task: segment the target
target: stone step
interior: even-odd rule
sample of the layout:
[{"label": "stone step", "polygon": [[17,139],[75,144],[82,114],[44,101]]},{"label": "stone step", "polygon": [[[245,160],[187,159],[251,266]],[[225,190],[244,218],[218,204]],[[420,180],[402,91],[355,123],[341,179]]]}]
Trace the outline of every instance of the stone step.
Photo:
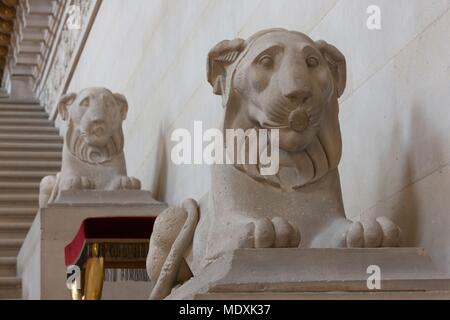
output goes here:
[{"label": "stone step", "polygon": [[29,134],[6,134],[0,133],[0,142],[24,142],[28,143],[33,142],[38,142],[43,143],[54,142],[63,143],[63,139],[61,136],[57,135],[51,135]]},{"label": "stone step", "polygon": [[34,15],[29,15],[27,18],[27,27],[35,28],[48,29],[51,24],[52,20],[52,16],[50,15],[40,15],[32,14]]},{"label": "stone step", "polygon": [[24,172],[41,170],[60,171],[61,165],[61,161],[40,161],[36,160],[22,161],[8,161],[0,160],[0,169],[5,170],[22,171]]},{"label": "stone step", "polygon": [[23,34],[23,38],[24,40],[33,41],[46,41],[46,40],[49,35],[49,31],[45,29],[27,29]]},{"label": "stone step", "polygon": [[26,207],[22,205],[13,207],[0,207],[0,221],[5,223],[10,222],[27,222],[32,223],[38,211],[37,203],[32,206]]},{"label": "stone step", "polygon": [[19,278],[15,277],[0,277],[0,288],[9,287],[19,287],[21,286],[21,282]]},{"label": "stone step", "polygon": [[48,143],[28,143],[18,142],[14,143],[10,142],[0,142],[0,151],[41,151],[45,152],[52,151],[61,152],[62,150],[62,143],[58,142]]},{"label": "stone step", "polygon": [[55,10],[56,4],[54,1],[42,0],[32,0],[34,1],[29,1],[30,13],[30,15],[51,15],[53,14]]},{"label": "stone step", "polygon": [[42,62],[42,56],[36,53],[22,53],[18,55],[17,63],[21,64],[30,65],[40,65]]},{"label": "stone step", "polygon": [[39,200],[39,194],[35,192],[35,193],[30,192],[28,193],[21,193],[23,194],[13,192],[7,193],[2,192],[1,194],[0,192],[0,205],[4,205],[6,203],[17,203],[34,202]]},{"label": "stone step", "polygon": [[15,277],[0,277],[0,299],[21,299],[21,281],[19,278]]},{"label": "stone step", "polygon": [[7,190],[14,190],[24,192],[36,191],[38,192],[40,184],[39,182],[17,182],[12,181],[8,182],[0,182],[0,192],[4,192]]},{"label": "stone step", "polygon": [[35,126],[0,126],[0,134],[29,134],[50,135],[59,135],[59,131],[58,129],[53,127]]},{"label": "stone step", "polygon": [[24,240],[27,234],[31,227],[32,222],[1,222],[0,220],[0,239],[19,239]]},{"label": "stone step", "polygon": [[7,288],[9,289],[0,289],[0,299],[3,300],[22,300],[22,288],[12,289]]},{"label": "stone step", "polygon": [[30,104],[2,104],[4,103],[0,104],[0,111],[22,111],[22,112],[26,111],[30,111],[45,112],[45,109],[41,106],[37,104],[36,105]]},{"label": "stone step", "polygon": [[0,286],[0,299],[3,300],[21,300],[22,298],[22,290],[19,286],[19,288],[10,288],[2,289]]},{"label": "stone step", "polygon": [[[0,239],[0,257],[4,257],[17,256],[18,253],[22,245],[23,241],[23,239]],[[1,285],[0,283],[0,287],[1,289]]]},{"label": "stone step", "polygon": [[0,108],[0,118],[20,118],[33,119],[35,118],[48,119],[48,114],[44,111],[2,111]]},{"label": "stone step", "polygon": [[51,175],[56,175],[56,171],[43,170],[39,171],[24,171],[20,172],[16,171],[0,170],[0,182],[7,182],[11,181],[18,182],[39,182],[43,179],[41,178]]},{"label": "stone step", "polygon": [[44,54],[46,48],[44,43],[40,42],[32,41],[22,41],[19,48],[19,52],[22,53],[35,53]]},{"label": "stone step", "polygon": [[[54,127],[54,122],[48,119],[48,115],[43,107],[36,103],[24,101],[16,101],[0,104],[0,299],[21,299],[21,281],[16,276],[17,255],[38,211],[39,185],[42,178],[49,175],[54,175],[60,170],[63,144],[63,138],[59,136],[59,130]],[[38,30],[29,29],[24,37],[31,40],[27,43],[34,46],[27,49],[33,52],[39,52],[41,46],[35,44],[43,40],[35,38],[36,36],[45,34]],[[34,63],[35,53],[26,53],[20,56],[22,63]]]},{"label": "stone step", "polygon": [[24,151],[0,151],[0,160],[11,159],[16,160],[30,160],[34,159],[41,160],[50,160],[61,161],[62,156],[62,152],[50,152],[28,151],[30,152]]},{"label": "stone step", "polygon": [[15,233],[27,233],[31,226],[31,223],[27,222],[0,222],[0,233],[6,232]]},{"label": "stone step", "polygon": [[0,278],[9,277],[15,277],[17,274],[16,268],[17,262],[17,258],[13,257],[0,257]]},{"label": "stone step", "polygon": [[17,62],[14,68],[14,73],[16,76],[25,77],[29,77],[36,78],[38,74],[39,71],[38,66],[34,65],[30,65],[18,63]]},{"label": "stone step", "polygon": [[12,118],[0,118],[0,126],[47,126],[54,127],[54,122],[50,120],[46,119],[31,118],[19,118],[16,117]]}]

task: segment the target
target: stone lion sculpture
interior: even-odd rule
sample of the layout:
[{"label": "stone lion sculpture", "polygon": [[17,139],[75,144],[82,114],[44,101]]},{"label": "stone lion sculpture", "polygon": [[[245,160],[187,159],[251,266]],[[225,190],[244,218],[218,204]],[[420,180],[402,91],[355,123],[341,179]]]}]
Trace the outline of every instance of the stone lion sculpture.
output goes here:
[{"label": "stone lion sculpture", "polygon": [[261,176],[258,166],[226,165],[213,165],[210,195],[198,204],[192,200],[186,201],[181,208],[169,209],[158,217],[150,243],[147,268],[152,284],[152,299],[161,299],[170,294],[171,290],[191,277],[199,274],[209,265],[226,252],[240,248],[357,248],[394,247],[400,244],[401,232],[398,226],[385,217],[363,222],[353,222],[346,218],[343,204],[338,167],[341,157],[342,144],[338,114],[339,110],[338,99],[343,93],[346,86],[346,59],[338,49],[324,41],[314,41],[304,34],[282,29],[269,29],[258,33],[246,40],[223,41],[213,48],[208,57],[208,80],[214,89],[215,94],[222,96],[225,109],[224,129],[279,129],[280,169],[277,175]]},{"label": "stone lion sculpture", "polygon": [[126,98],[120,94],[115,94],[104,88],[88,88],[77,94],[73,93],[65,95],[59,101],[58,110],[62,120],[68,122],[68,126],[63,149],[62,168],[60,173],[56,176],[48,176],[42,180],[40,188],[40,207],[42,208],[57,198],[61,191],[74,190],[109,190],[128,189],[135,190],[141,188],[140,181],[132,177],[128,177],[123,149],[124,145],[124,140],[122,128],[122,122],[127,118],[128,104]]}]

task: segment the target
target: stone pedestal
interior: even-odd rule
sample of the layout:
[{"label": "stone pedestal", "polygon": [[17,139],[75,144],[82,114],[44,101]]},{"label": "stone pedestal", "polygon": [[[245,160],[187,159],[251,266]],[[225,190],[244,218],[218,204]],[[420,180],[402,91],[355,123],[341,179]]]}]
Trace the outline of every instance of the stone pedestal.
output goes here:
[{"label": "stone pedestal", "polygon": [[[63,300],[70,299],[70,294],[66,286],[66,269],[64,261],[64,247],[72,241],[84,219],[92,217],[137,216],[156,216],[168,207],[154,200],[149,192],[139,191],[73,191],[62,193],[58,200],[45,209],[41,209],[37,215],[18,256],[18,273],[22,280],[22,299],[54,299]],[[149,299],[149,282],[105,282],[103,299]]]},{"label": "stone pedestal", "polygon": [[[196,300],[225,299],[336,299],[450,299],[450,276],[439,272],[423,248],[384,248],[382,249],[275,249],[237,250],[226,255],[209,266],[202,275],[194,278],[173,292],[167,299],[192,299]],[[379,267],[381,278],[381,289],[368,289],[368,279],[374,274],[367,271],[370,266]]]}]

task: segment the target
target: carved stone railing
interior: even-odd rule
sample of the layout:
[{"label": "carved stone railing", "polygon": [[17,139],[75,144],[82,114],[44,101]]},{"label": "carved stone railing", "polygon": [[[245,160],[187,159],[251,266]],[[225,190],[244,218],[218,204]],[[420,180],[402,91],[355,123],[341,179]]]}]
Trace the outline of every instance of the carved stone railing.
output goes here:
[{"label": "carved stone railing", "polygon": [[89,1],[79,0],[72,0],[67,9],[63,27],[59,32],[56,38],[54,51],[43,77],[34,89],[39,99],[51,115],[52,119],[56,117],[56,104],[60,96],[66,92],[82,52],[91,28],[102,1],[103,0],[93,0]]},{"label": "carved stone railing", "polygon": [[64,7],[65,0],[1,0],[4,6],[10,5],[14,12],[15,18],[8,33],[2,32],[4,42],[9,44],[2,81],[1,92],[3,97],[10,97],[12,88],[12,81],[14,77],[30,78],[28,83],[33,83],[39,75],[43,63],[46,59],[49,49],[52,45],[51,36],[59,22],[58,16]]},{"label": "carved stone railing", "polygon": [[[5,39],[11,43],[5,65],[0,91],[0,97],[11,97],[15,99],[21,99],[28,96],[38,100],[46,107],[47,111],[51,113],[55,105],[55,101],[67,88],[88,35],[102,0],[0,0],[0,2],[8,1],[17,3],[13,31],[10,35],[10,39]],[[0,42],[2,41],[0,33]]]}]

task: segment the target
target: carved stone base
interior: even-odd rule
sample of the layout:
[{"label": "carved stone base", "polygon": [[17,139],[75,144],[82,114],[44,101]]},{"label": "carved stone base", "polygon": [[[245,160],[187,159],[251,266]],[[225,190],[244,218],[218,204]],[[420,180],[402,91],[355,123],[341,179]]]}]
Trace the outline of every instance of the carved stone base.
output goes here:
[{"label": "carved stone base", "polygon": [[[425,298],[442,299],[450,299],[450,276],[438,272],[423,248],[384,248],[382,249],[277,249],[239,250],[229,253],[209,266],[201,276],[196,277],[172,292],[168,299],[192,299],[196,300],[213,299],[421,299]],[[381,273],[381,289],[372,290],[368,288],[368,279],[373,275],[367,273],[370,266],[378,266]]]},{"label": "carved stone base", "polygon": [[[18,261],[18,272],[22,280],[22,298],[34,300],[41,299],[46,300],[50,299],[67,300],[71,299],[70,293],[66,286],[66,269],[64,261],[64,247],[72,241],[84,219],[92,217],[137,216],[156,216],[168,207],[164,204],[155,201],[149,192],[141,191],[114,191],[110,192],[98,191],[76,191],[72,192],[64,192],[57,202],[39,212],[28,234],[19,254]],[[103,299],[148,299],[150,288],[149,282],[105,282],[103,293]]]}]

